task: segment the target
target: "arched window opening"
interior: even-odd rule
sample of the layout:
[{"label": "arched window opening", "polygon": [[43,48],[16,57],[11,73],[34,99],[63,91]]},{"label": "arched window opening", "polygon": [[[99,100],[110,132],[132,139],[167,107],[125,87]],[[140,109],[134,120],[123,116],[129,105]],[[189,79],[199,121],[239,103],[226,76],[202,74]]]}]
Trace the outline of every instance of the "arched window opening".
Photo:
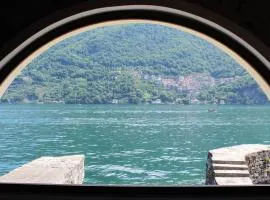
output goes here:
[{"label": "arched window opening", "polygon": [[109,26],[99,25],[78,30],[45,46],[21,64],[21,72],[14,80],[2,97],[0,106],[2,130],[1,135],[1,151],[3,155],[0,159],[0,173],[3,174],[23,164],[41,156],[58,156],[74,154],[82,154],[86,155],[84,183],[91,184],[175,185],[205,184],[205,165],[208,151],[212,149],[240,144],[258,143],[268,145],[270,137],[265,133],[269,132],[269,100],[257,83],[249,74],[255,72],[243,59],[220,43],[187,28],[144,20],[109,22]]}]

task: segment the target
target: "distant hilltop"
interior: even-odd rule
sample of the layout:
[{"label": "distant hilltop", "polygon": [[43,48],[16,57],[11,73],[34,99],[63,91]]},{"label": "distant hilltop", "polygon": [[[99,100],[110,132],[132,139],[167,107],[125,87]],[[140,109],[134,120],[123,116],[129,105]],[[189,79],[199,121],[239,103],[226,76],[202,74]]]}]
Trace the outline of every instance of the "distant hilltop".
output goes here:
[{"label": "distant hilltop", "polygon": [[14,81],[1,99],[2,103],[88,103],[101,104],[112,103],[116,104],[129,103],[135,104],[142,103],[152,103],[157,104],[164,103],[187,104],[264,104],[268,102],[266,97],[256,83],[241,66],[225,53],[206,41],[185,32],[155,24],[126,24],[100,28],[74,36],[57,44],[31,62]]}]

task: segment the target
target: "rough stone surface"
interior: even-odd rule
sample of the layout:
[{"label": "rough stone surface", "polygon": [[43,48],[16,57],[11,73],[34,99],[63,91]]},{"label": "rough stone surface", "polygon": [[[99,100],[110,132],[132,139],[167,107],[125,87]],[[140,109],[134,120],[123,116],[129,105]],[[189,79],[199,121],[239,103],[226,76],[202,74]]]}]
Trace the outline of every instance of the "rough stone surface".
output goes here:
[{"label": "rough stone surface", "polygon": [[[215,149],[208,152],[206,167],[206,180],[205,184],[210,185],[249,185],[253,184],[260,183],[253,180],[260,176],[264,182],[262,183],[266,183],[265,174],[260,173],[258,168],[263,169],[258,165],[263,165],[262,161],[262,157],[266,157],[265,153],[258,154],[258,152],[264,152],[270,150],[270,146],[266,145],[254,144],[243,144],[234,146]],[[256,166],[256,170],[254,170],[254,166]],[[248,160],[250,164],[248,165]]]},{"label": "rough stone surface", "polygon": [[245,158],[247,164],[251,179],[254,184],[270,184],[270,150],[263,150],[263,151],[251,153],[246,155]]},{"label": "rough stone surface", "polygon": [[72,155],[74,156],[50,157],[42,157],[32,161],[20,167],[1,177],[0,178],[0,182],[4,182],[9,183],[7,182],[18,183],[25,183],[60,184],[82,184],[84,177],[84,161],[85,157],[82,155]]}]

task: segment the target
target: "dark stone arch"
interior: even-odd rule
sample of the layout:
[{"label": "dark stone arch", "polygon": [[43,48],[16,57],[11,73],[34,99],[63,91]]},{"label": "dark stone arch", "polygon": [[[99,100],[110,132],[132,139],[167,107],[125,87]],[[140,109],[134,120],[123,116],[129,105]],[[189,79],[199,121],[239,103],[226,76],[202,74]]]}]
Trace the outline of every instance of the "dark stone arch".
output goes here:
[{"label": "dark stone arch", "polygon": [[[181,187],[183,188],[173,187],[168,188],[164,187],[157,188],[153,187],[144,188],[146,187],[114,187],[96,186],[92,187],[86,186],[75,187],[71,186],[58,186],[58,187],[51,185],[13,185],[1,184],[0,191],[0,196],[9,199],[18,199],[18,196],[22,195],[29,199],[35,199],[40,196],[44,199],[48,198],[48,193],[51,199],[63,199],[67,198],[74,199],[99,198],[114,199],[127,198],[138,199],[142,198],[171,199],[181,198],[182,199],[205,199],[213,197],[215,199],[241,198],[256,199],[269,199],[269,188],[265,187],[243,187],[239,188],[235,187],[224,187],[220,188],[206,187]],[[41,37],[38,41],[27,48],[23,49],[24,52],[13,59],[6,65],[3,65],[0,72],[2,82],[7,76],[21,60],[35,49],[61,33],[61,29],[47,36]],[[2,58],[23,41],[35,33],[43,27],[52,23],[53,17],[43,21],[43,25],[36,25],[24,32],[16,39],[3,48],[1,54]],[[260,51],[264,56],[270,58],[266,54],[268,48],[252,36],[247,38],[243,35],[246,40]],[[260,63],[260,74],[267,79],[269,74],[269,70],[266,65],[261,62],[251,54],[252,55],[250,61],[256,62]],[[240,46],[239,53],[243,49],[243,56],[247,52],[246,59],[250,55],[248,51]],[[225,37],[223,40],[228,42],[235,45],[235,41]],[[58,19],[66,15],[62,14],[56,14],[54,19]],[[217,5],[222,5],[226,1],[216,0]],[[131,16],[136,13],[140,13],[137,11],[133,13],[128,12],[126,16]],[[217,32],[215,33],[220,36],[225,36]],[[242,10],[241,4],[237,9]],[[167,16],[171,21],[175,16],[171,18]],[[71,13],[77,11],[75,10],[68,12]],[[144,13],[147,15],[151,15],[151,13]],[[188,10],[192,10],[192,5]],[[71,25],[66,27],[72,28]],[[201,1],[203,2],[207,2],[206,0]],[[254,27],[252,24],[251,28]],[[212,0],[208,1],[213,2]]]}]

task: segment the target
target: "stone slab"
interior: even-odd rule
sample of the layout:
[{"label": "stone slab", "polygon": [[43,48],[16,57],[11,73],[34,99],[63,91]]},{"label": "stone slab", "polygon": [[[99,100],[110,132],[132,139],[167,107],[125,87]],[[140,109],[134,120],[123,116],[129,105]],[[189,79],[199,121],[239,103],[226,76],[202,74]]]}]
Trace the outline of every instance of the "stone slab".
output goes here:
[{"label": "stone slab", "polygon": [[243,145],[238,145],[229,147],[225,147],[212,150],[209,151],[209,152],[212,156],[212,160],[229,161],[241,161],[245,162],[245,155],[255,152],[261,151],[263,150],[270,149],[270,146],[268,145],[256,144],[241,144]]},{"label": "stone slab", "polygon": [[239,165],[237,164],[217,164],[213,163],[213,166],[214,170],[248,170],[248,168],[246,164]]},{"label": "stone slab", "polygon": [[215,177],[249,177],[249,173],[248,170],[215,170],[214,173],[215,173]]},{"label": "stone slab", "polygon": [[252,182],[250,178],[248,177],[233,177],[229,178],[223,177],[216,177],[215,180],[216,180],[216,184],[219,185],[252,185]]},{"label": "stone slab", "polygon": [[42,157],[32,161],[16,169],[1,177],[0,178],[0,182],[11,183],[29,183],[52,184],[82,184],[84,177],[84,159],[85,159],[84,155],[71,155],[73,156],[50,157]]}]

